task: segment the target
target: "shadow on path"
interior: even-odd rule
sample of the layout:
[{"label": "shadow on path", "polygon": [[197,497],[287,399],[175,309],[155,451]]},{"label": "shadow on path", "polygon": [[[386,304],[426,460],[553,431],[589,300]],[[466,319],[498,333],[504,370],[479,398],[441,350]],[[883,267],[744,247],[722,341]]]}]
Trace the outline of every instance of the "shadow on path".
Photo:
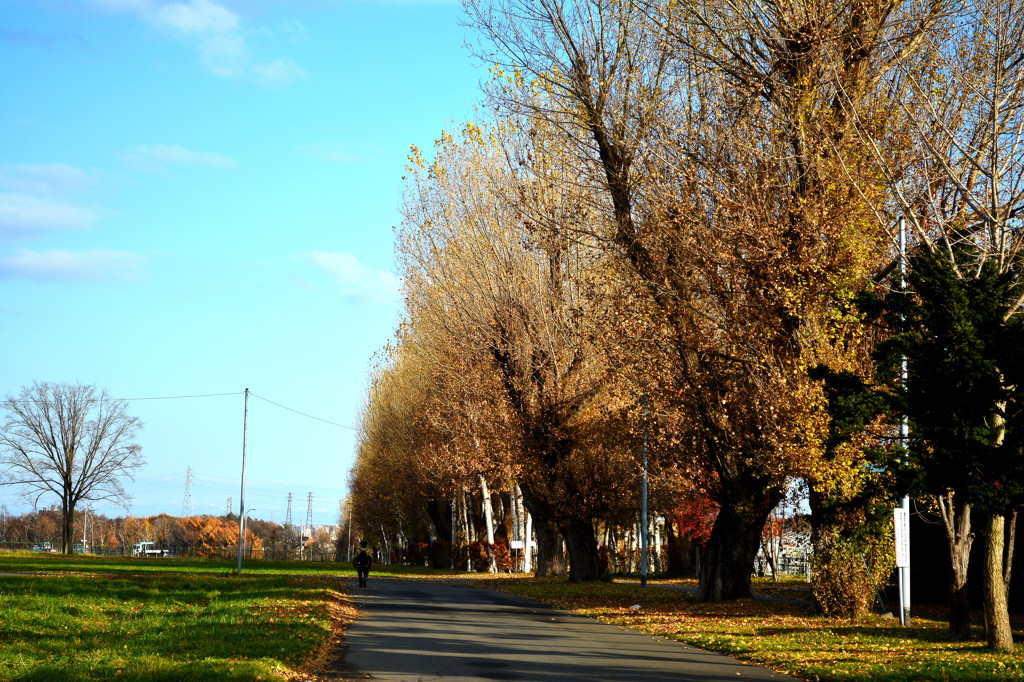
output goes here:
[{"label": "shadow on path", "polygon": [[357,588],[353,580],[351,591],[364,615],[345,632],[345,649],[336,673],[339,678],[368,676],[384,680],[769,680],[793,679],[783,674],[739,662],[721,654],[704,651],[685,644],[602,623],[512,595],[481,589],[435,582],[371,581],[368,588]]}]

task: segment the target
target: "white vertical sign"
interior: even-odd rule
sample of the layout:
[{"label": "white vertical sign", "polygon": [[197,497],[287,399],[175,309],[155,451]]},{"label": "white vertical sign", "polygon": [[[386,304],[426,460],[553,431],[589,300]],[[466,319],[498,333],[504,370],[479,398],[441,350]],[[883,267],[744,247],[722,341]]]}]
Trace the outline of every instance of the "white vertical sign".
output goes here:
[{"label": "white vertical sign", "polygon": [[909,539],[909,514],[908,510],[900,507],[894,509],[895,546],[896,554],[896,566],[901,568],[910,566]]}]

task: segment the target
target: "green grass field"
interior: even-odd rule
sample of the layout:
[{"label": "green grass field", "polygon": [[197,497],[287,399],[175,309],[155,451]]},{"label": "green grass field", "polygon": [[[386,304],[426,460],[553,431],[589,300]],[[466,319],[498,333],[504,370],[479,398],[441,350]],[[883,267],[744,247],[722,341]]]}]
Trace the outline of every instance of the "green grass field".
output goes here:
[{"label": "green grass field", "polygon": [[[234,575],[235,564],[224,560],[75,557],[35,553],[0,553],[0,575],[0,588],[0,680],[130,679],[135,680],[285,680],[311,677],[334,648],[343,627],[357,616],[342,578],[354,575],[349,564],[246,561],[241,578]],[[979,626],[971,643],[947,642],[944,620],[917,618],[909,629],[875,615],[853,621],[812,616],[805,605],[748,599],[724,604],[698,604],[686,593],[668,588],[688,581],[653,581],[646,589],[633,582],[570,584],[566,580],[456,573],[411,567],[375,566],[372,575],[462,580],[531,597],[614,624],[686,642],[813,680],[991,680],[1024,679],[1024,650],[998,654],[984,647]],[[807,584],[756,581],[755,594],[791,599],[807,595]],[[1015,636],[1024,637],[1020,620],[1016,620]]]},{"label": "green grass field", "polygon": [[[234,574],[237,566],[235,560],[194,558],[157,558],[111,557],[87,555],[66,555],[36,552],[0,552],[0,572],[41,573],[102,573],[106,574],[175,573],[225,575]],[[343,576],[355,576],[351,563],[319,562],[304,562],[277,560],[244,560],[243,565],[243,575]],[[453,574],[454,572],[414,566],[393,566],[377,564],[373,568],[374,575],[386,576],[439,575]]]},{"label": "green grass field", "polygon": [[0,680],[132,679],[137,680],[255,680],[288,679],[300,671],[312,669],[327,652],[332,637],[356,612],[346,598],[347,583],[333,578],[353,574],[350,566],[288,562],[248,562],[241,577],[234,576],[230,562],[177,559],[132,559],[34,554],[0,554],[0,573],[35,573],[43,575],[2,575],[0,583]]}]

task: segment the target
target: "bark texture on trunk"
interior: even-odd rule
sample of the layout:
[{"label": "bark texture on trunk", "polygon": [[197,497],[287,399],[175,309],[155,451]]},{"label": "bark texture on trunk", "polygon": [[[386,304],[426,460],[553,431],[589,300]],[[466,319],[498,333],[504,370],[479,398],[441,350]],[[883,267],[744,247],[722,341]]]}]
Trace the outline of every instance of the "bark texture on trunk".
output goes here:
[{"label": "bark texture on trunk", "polygon": [[536,568],[535,573],[536,577],[563,576],[567,573],[566,559],[562,548],[562,538],[557,526],[550,521],[540,522],[534,515],[534,530],[537,540]]},{"label": "bark texture on trunk", "polygon": [[562,547],[562,537],[554,518],[554,510],[532,495],[530,487],[524,483],[520,483],[520,489],[524,506],[530,514],[533,526],[533,531],[537,539],[536,568],[535,575],[539,577],[566,575],[567,569],[565,556]]},{"label": "bark texture on trunk", "polygon": [[956,499],[954,490],[949,490],[943,495],[937,498],[947,537],[950,560],[949,587],[950,610],[949,615],[949,634],[953,641],[967,641],[970,637],[970,621],[968,591],[968,570],[970,553],[974,537],[971,531],[971,507],[961,499]]},{"label": "bark texture on trunk", "polygon": [[691,549],[691,539],[681,534],[671,514],[667,514],[666,519],[667,548],[666,553],[667,565],[666,569],[669,574],[691,574],[695,573]]},{"label": "bark texture on trunk", "polygon": [[998,650],[1010,650],[1014,647],[1008,612],[1004,579],[1004,548],[1005,518],[1002,514],[989,514],[986,539],[984,590],[984,604],[986,639],[989,646]]},{"label": "bark texture on trunk", "polygon": [[598,544],[592,523],[584,520],[571,520],[560,525],[561,532],[566,544],[566,548],[569,556],[569,582],[580,582],[598,580],[603,573],[598,551]]},{"label": "bark texture on trunk", "polygon": [[483,501],[484,519],[486,528],[487,548],[486,547],[489,563],[489,571],[493,573],[497,572],[495,558],[493,549],[494,541],[493,509],[490,492],[485,477],[479,474],[479,479]]},{"label": "bark texture on trunk", "polygon": [[698,601],[713,602],[732,600],[750,596],[751,573],[755,557],[760,545],[762,530],[768,516],[782,498],[782,490],[771,488],[767,490],[749,490],[746,495],[734,497],[742,503],[723,502],[715,522],[706,548],[702,554],[699,569]]},{"label": "bark texture on trunk", "polygon": [[1009,601],[1010,585],[1014,552],[1017,516],[1017,509],[1011,513],[1007,524],[1004,557],[1004,569],[1003,576],[1005,593],[1007,602]]},{"label": "bark texture on trunk", "polygon": [[451,553],[455,547],[450,545],[452,534],[452,509],[450,500],[441,500],[429,501],[426,506],[426,512],[435,529],[438,542],[431,543],[430,550],[430,561],[433,568],[449,568],[452,560]]},{"label": "bark texture on trunk", "polygon": [[74,525],[73,521],[74,507],[67,498],[63,501],[62,536],[62,553],[67,554],[73,553],[72,552]]}]

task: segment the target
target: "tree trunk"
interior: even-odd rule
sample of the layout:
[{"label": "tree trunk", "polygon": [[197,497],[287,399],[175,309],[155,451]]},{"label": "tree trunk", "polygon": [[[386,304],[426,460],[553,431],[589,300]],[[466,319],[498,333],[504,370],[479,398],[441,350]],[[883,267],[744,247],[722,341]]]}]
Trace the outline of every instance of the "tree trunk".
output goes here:
[{"label": "tree trunk", "polygon": [[66,497],[62,505],[63,509],[61,550],[63,554],[72,554],[74,526],[74,504]]},{"label": "tree trunk", "polygon": [[591,522],[582,520],[573,520],[561,524],[560,529],[565,541],[569,556],[569,580],[574,583],[598,580],[603,573],[598,550],[598,542]]},{"label": "tree trunk", "polygon": [[783,492],[775,487],[733,495],[738,504],[728,500],[723,501],[706,548],[701,556],[697,600],[704,602],[717,602],[749,597],[753,562],[760,546],[762,531],[768,516],[782,498]]},{"label": "tree trunk", "polygon": [[525,523],[524,542],[523,569],[524,573],[531,573],[533,569],[533,537],[534,533],[532,515],[522,506],[523,514],[526,518]]},{"label": "tree trunk", "polygon": [[433,500],[426,505],[427,516],[436,530],[436,541],[430,545],[430,560],[433,568],[449,568],[451,564],[450,552],[454,550],[454,546],[450,547],[448,552],[444,552],[444,546],[450,543],[453,529],[452,524],[452,510],[448,500]]},{"label": "tree trunk", "polygon": [[562,548],[562,538],[554,519],[553,510],[533,496],[528,485],[521,483],[520,488],[524,506],[530,514],[533,525],[533,531],[537,536],[536,576],[540,577],[551,576],[562,576],[566,574],[567,570],[565,558]]},{"label": "tree trunk", "polygon": [[969,558],[974,536],[971,532],[971,505],[955,498],[954,490],[948,490],[946,494],[938,497],[938,501],[947,536],[950,560],[949,589],[950,608],[949,617],[949,635],[953,641],[967,641],[970,637],[970,621],[968,591],[968,574]]},{"label": "tree trunk", "polygon": [[1003,572],[1005,520],[1003,515],[993,513],[989,515],[986,543],[984,587],[984,604],[986,639],[989,646],[998,650],[1013,650],[1013,641],[1008,612]]},{"label": "tree trunk", "polygon": [[666,527],[667,545],[666,556],[667,562],[666,571],[670,574],[683,574],[693,572],[693,563],[691,559],[691,542],[689,538],[680,534],[672,514],[666,514]]},{"label": "tree trunk", "polygon": [[761,550],[772,574],[772,578],[773,582],[778,582],[779,578],[778,572],[773,554],[762,539]]},{"label": "tree trunk", "polygon": [[489,561],[489,571],[493,573],[497,572],[496,564],[493,550],[494,542],[493,507],[489,489],[484,475],[479,475],[483,503],[484,519],[486,530],[487,545],[486,550]]},{"label": "tree trunk", "polygon": [[537,538],[536,577],[557,576],[564,576],[567,571],[565,556],[562,550],[562,538],[557,526],[549,521],[542,522],[531,512],[534,522],[534,531]]},{"label": "tree trunk", "polygon": [[473,535],[473,525],[471,521],[471,509],[472,503],[471,498],[467,492],[463,491],[460,496],[461,520],[465,540],[466,554],[466,572],[473,572],[472,555],[470,546],[474,540]]},{"label": "tree trunk", "polygon": [[661,548],[662,542],[661,531],[661,527],[655,515],[652,519],[653,535],[654,541],[651,548],[653,555],[653,569],[656,574],[663,574],[663,564]]},{"label": "tree trunk", "polygon": [[624,572],[628,574],[638,573],[639,565],[638,559],[639,551],[637,539],[636,526],[635,522],[623,528],[623,538]]},{"label": "tree trunk", "polygon": [[1008,603],[1009,598],[1015,539],[1016,532],[1017,510],[1014,510],[1010,516],[1006,534],[1004,558],[1004,569],[1003,574],[1005,597]]}]

